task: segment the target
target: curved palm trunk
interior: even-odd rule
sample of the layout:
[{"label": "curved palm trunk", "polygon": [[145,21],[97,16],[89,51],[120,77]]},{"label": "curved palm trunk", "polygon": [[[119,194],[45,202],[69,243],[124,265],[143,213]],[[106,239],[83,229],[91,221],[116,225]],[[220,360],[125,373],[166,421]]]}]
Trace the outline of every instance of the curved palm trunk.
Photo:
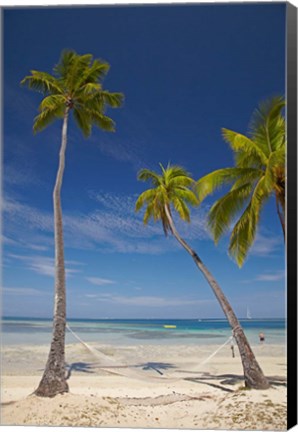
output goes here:
[{"label": "curved palm trunk", "polygon": [[276,201],[276,205],[277,211],[282,228],[284,237],[284,241],[285,239],[285,224],[284,215],[281,211],[280,206],[280,202],[279,198],[277,194],[275,194]]},{"label": "curved palm trunk", "polygon": [[170,209],[165,205],[165,212],[168,219],[169,225],[172,233],[177,240],[192,257],[196,265],[203,274],[213,291],[228,321],[232,328],[234,337],[237,343],[241,358],[244,373],[245,385],[250,388],[261,389],[265,389],[269,387],[269,383],[256,360],[241,326],[228,301],[215,279],[192,248],[181,238],[176,229],[171,214]]},{"label": "curved palm trunk", "polygon": [[59,165],[53,194],[54,216],[55,252],[55,293],[52,340],[47,362],[43,375],[38,387],[34,393],[39,396],[52,397],[60,393],[68,392],[68,385],[66,381],[65,370],[65,338],[66,316],[66,297],[65,274],[64,254],[63,231],[62,213],[61,204],[61,199],[60,195],[62,183],[65,164],[65,153],[67,141],[67,128],[69,108],[66,108],[64,118],[62,132],[62,140],[59,157]]}]

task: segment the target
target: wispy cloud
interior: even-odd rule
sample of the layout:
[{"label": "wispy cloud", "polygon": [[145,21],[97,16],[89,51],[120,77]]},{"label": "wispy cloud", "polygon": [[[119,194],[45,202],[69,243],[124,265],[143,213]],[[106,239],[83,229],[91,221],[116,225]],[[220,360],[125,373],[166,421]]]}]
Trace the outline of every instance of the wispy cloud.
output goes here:
[{"label": "wispy cloud", "polygon": [[272,282],[282,280],[285,278],[285,272],[281,270],[282,271],[280,271],[273,273],[266,273],[258,275],[255,280],[260,281],[268,282]]},{"label": "wispy cloud", "polygon": [[285,271],[281,270],[277,270],[277,271],[269,273],[270,272],[266,272],[258,275],[254,278],[252,279],[247,279],[242,281],[242,283],[252,283],[257,281],[258,282],[277,282],[285,279]]},{"label": "wispy cloud", "polygon": [[[7,257],[20,263],[28,269],[36,273],[47,276],[54,277],[55,271],[54,259],[49,257],[41,256],[31,256],[15,254],[10,253]],[[74,261],[66,261],[66,275],[71,276],[72,274],[80,272],[80,270],[76,268],[73,268],[81,265],[81,263]]]},{"label": "wispy cloud", "polygon": [[254,244],[251,250],[251,255],[263,256],[267,256],[278,251],[283,244],[283,240],[282,240],[281,236],[277,236],[269,233],[266,235],[258,233]]},{"label": "wispy cloud", "polygon": [[[121,129],[122,134],[121,135],[106,133],[102,135],[102,131],[99,140],[96,133],[91,137],[90,141],[94,144],[98,146],[102,153],[120,162],[125,162],[131,164],[134,170],[137,171],[143,167],[150,167],[150,151],[152,139],[152,132],[148,126],[149,122],[144,119],[144,111],[141,118],[135,112],[131,113],[127,105],[124,110],[119,109],[118,113],[119,119],[116,127]],[[147,115],[151,116],[150,111]]]},{"label": "wispy cloud", "polygon": [[[5,245],[14,246],[18,248],[24,248],[39,251],[47,251],[49,248],[49,246],[44,244],[44,238],[35,238],[36,243],[31,243],[25,242],[21,240],[16,240],[6,236],[2,236],[2,243]],[[41,243],[43,244],[37,244],[37,242]]]},{"label": "wispy cloud", "polygon": [[[65,211],[63,219],[64,223],[65,246],[80,249],[95,248],[105,252],[135,253],[144,254],[158,254],[180,248],[171,236],[165,239],[161,224],[151,222],[145,227],[143,223],[142,214],[136,214],[134,208],[137,195],[120,195],[101,192],[97,193],[93,191],[88,194],[93,201],[95,209],[86,214],[70,214]],[[53,217],[51,213],[40,210],[20,201],[7,197],[3,204],[5,235],[6,239],[13,239],[25,245],[30,249],[41,250],[53,244]],[[175,218],[177,228],[183,237],[188,240],[203,239],[209,237],[205,227],[206,213],[205,208],[193,210],[192,224],[187,224]],[[34,240],[37,235],[45,237],[39,241]]]},{"label": "wispy cloud", "polygon": [[42,185],[42,183],[38,177],[32,172],[32,167],[24,166],[24,158],[22,158],[22,166],[14,166],[10,164],[5,164],[3,172],[3,177],[4,189],[8,186],[16,186],[27,187],[31,185],[37,186],[38,185]]},{"label": "wispy cloud", "polygon": [[41,290],[39,290],[31,288],[17,287],[4,287],[3,286],[2,291],[4,295],[21,296],[37,296],[52,295],[52,293]]},{"label": "wispy cloud", "polygon": [[97,277],[86,277],[86,280],[90,282],[92,284],[100,286],[115,284],[115,281],[108,279],[101,278]]},{"label": "wispy cloud", "polygon": [[216,300],[201,300],[184,298],[174,297],[144,296],[123,296],[114,294],[106,293],[95,295],[97,294],[90,294],[86,293],[85,296],[102,302],[106,302],[121,305],[143,306],[150,307],[158,307],[179,306],[196,305],[213,304]]},{"label": "wispy cloud", "polygon": [[[145,227],[142,219],[142,212],[135,214],[135,203],[137,198],[136,194],[128,196],[122,196],[101,192],[97,193],[91,190],[90,197],[101,205],[101,209],[93,216],[98,220],[106,227],[115,229],[120,233],[128,237],[144,239],[149,239],[158,238],[164,240],[164,234],[160,223],[149,223]],[[187,239],[201,239],[210,238],[206,228],[206,214],[207,212],[205,207],[192,210],[192,220],[191,224],[181,221],[178,217],[174,216],[175,223],[181,235]],[[144,245],[141,244],[140,253]]]},{"label": "wispy cloud", "polygon": [[26,227],[26,229],[31,229],[43,231],[53,231],[53,215],[39,210],[29,205],[13,199],[8,198],[3,201],[3,213],[6,218],[5,223],[5,228],[10,224],[17,226]]}]

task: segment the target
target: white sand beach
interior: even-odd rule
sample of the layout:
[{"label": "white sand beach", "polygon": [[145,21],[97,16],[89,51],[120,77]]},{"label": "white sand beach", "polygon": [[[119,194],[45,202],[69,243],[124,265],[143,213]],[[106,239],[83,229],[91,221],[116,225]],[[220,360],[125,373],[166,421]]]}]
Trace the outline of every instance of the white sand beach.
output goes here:
[{"label": "white sand beach", "polygon": [[205,361],[219,346],[207,345],[142,345],[120,346],[89,344],[97,351],[92,352],[79,343],[66,345],[66,360],[69,367],[69,393],[51,398],[41,398],[31,394],[39,383],[48,353],[48,346],[7,346],[2,349],[1,425],[76,426],[143,428],[265,430],[286,430],[286,365],[285,348],[281,345],[258,345],[252,347],[259,363],[272,386],[267,390],[247,390],[243,387],[242,366],[237,348],[235,348],[235,358],[232,358],[230,346],[226,345],[213,357]]}]

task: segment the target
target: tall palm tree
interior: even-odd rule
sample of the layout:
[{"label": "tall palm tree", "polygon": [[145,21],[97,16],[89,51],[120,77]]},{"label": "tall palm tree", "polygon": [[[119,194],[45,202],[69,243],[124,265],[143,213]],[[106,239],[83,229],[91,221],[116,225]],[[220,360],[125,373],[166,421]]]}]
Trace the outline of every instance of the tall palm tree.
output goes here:
[{"label": "tall palm tree", "polygon": [[40,113],[35,117],[33,129],[35,133],[41,131],[56,119],[62,119],[62,136],[59,157],[59,164],[53,194],[54,220],[55,254],[55,293],[52,340],[47,362],[43,375],[35,394],[41,396],[51,397],[68,391],[68,386],[65,374],[65,338],[66,316],[66,297],[63,229],[61,201],[61,191],[65,162],[68,120],[71,110],[78,126],[82,131],[85,137],[89,136],[93,125],[107,131],[115,131],[115,125],[112,119],[104,114],[107,106],[113,107],[120,107],[124,96],[120,93],[111,93],[103,89],[101,83],[109,69],[108,63],[97,59],[93,60],[92,54],[78,55],[75,51],[67,50],[62,53],[59,63],[53,68],[53,75],[44,72],[32,70],[31,75],[27,76],[20,83],[25,84],[31,89],[41,92],[44,96],[39,108]]},{"label": "tall palm tree", "polygon": [[209,212],[208,225],[216,243],[227,231],[232,224],[233,228],[230,237],[229,252],[241,268],[253,243],[254,242],[262,208],[271,195],[275,197],[276,207],[283,233],[285,239],[285,149],[286,145],[285,130],[285,120],[282,113],[285,103],[283,97],[276,97],[261,104],[252,117],[248,136],[226,129],[222,129],[223,137],[233,150],[235,158],[235,167],[220,169],[210,173],[198,180],[197,185],[198,196],[201,201],[223,185],[232,184],[229,191],[214,203]]},{"label": "tall palm tree", "polygon": [[146,225],[150,219],[161,222],[166,236],[170,232],[193,259],[195,264],[203,274],[214,293],[220,305],[232,328],[234,336],[238,346],[242,362],[245,381],[246,385],[251,388],[264,389],[268,388],[269,384],[260,367],[256,360],[241,326],[226,297],[215,279],[194,250],[191,247],[179,234],[174,223],[172,215],[173,210],[177,212],[181,219],[190,222],[190,211],[187,204],[195,205],[198,204],[197,197],[191,189],[194,185],[194,181],[190,176],[190,174],[181,167],[168,165],[166,169],[161,165],[161,175],[155,172],[147,169],[142,169],[138,175],[138,179],[142,181],[150,181],[153,187],[143,192],[136,201],[135,209],[138,211],[144,206],[146,206],[143,220]]}]

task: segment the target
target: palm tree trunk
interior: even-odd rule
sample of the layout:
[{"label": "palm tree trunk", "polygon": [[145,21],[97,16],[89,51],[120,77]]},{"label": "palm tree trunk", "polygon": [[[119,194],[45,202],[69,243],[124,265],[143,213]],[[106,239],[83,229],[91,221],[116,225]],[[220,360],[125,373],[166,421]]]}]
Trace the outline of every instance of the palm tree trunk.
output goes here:
[{"label": "palm tree trunk", "polygon": [[233,335],[238,346],[242,363],[244,373],[245,385],[250,388],[261,389],[265,389],[269,388],[269,383],[256,360],[241,326],[231,306],[215,279],[192,248],[180,236],[177,231],[173,221],[169,207],[165,205],[165,212],[168,219],[169,225],[172,233],[177,240],[182,246],[192,257],[196,265],[203,274],[213,291],[233,331]]},{"label": "palm tree trunk", "polygon": [[285,225],[284,216],[281,211],[280,208],[279,203],[279,199],[277,194],[275,194],[276,201],[276,205],[277,211],[282,228],[284,237],[284,241],[285,239]]},{"label": "palm tree trunk", "polygon": [[67,129],[69,109],[68,106],[65,111],[62,132],[62,139],[59,157],[59,165],[53,195],[54,217],[55,253],[55,293],[54,306],[53,329],[51,345],[46,366],[41,380],[38,387],[35,391],[36,396],[51,397],[61,393],[68,392],[68,386],[65,374],[65,338],[66,316],[66,296],[65,273],[64,253],[63,230],[62,212],[61,203],[61,189],[65,164],[65,153],[67,141]]}]

